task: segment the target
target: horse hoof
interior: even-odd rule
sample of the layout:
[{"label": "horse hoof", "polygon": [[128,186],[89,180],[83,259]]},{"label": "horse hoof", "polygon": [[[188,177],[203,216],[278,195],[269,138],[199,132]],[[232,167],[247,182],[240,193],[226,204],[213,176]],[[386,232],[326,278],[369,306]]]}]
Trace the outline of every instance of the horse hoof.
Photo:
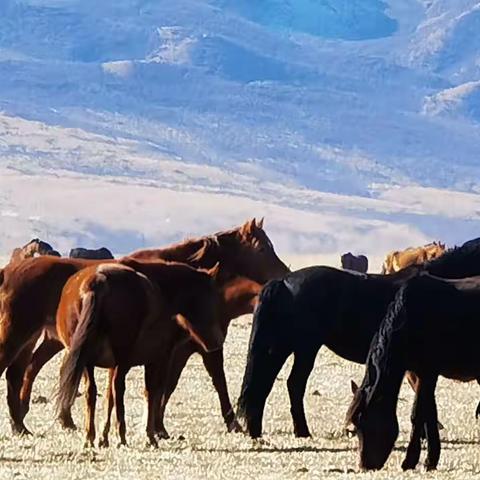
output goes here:
[{"label": "horse hoof", "polygon": [[71,418],[59,418],[61,425],[64,430],[76,431],[78,429],[77,428],[75,424]]},{"label": "horse hoof", "polygon": [[117,444],[117,448],[128,447],[128,445],[126,441],[122,441]]},{"label": "horse hoof", "polygon": [[28,430],[25,426],[26,425],[20,424],[21,425],[12,424],[12,433],[15,435],[23,436],[27,436],[32,435],[32,432]]},{"label": "horse hoof", "polygon": [[160,440],[166,440],[170,438],[170,436],[167,431],[164,428],[156,432],[156,437]]},{"label": "horse hoof", "polygon": [[243,433],[244,431],[241,426],[237,420],[233,420],[233,421],[228,424],[227,423],[227,428],[228,432],[239,433]]},{"label": "horse hoof", "polygon": [[158,447],[158,443],[154,438],[151,438],[147,441],[146,446],[148,448],[152,448],[157,449]]},{"label": "horse hoof", "polygon": [[94,448],[94,441],[89,439],[86,439],[84,443],[84,447],[85,449],[89,449]]},{"label": "horse hoof", "polygon": [[107,439],[101,439],[99,442],[99,448],[108,448],[109,446],[109,440]]},{"label": "horse hoof", "polygon": [[407,470],[411,470],[415,469],[416,465],[406,459],[402,462],[401,468],[405,471]]},{"label": "horse hoof", "polygon": [[298,438],[310,438],[311,436],[311,435],[308,429],[304,430],[301,430],[295,431],[295,436]]}]

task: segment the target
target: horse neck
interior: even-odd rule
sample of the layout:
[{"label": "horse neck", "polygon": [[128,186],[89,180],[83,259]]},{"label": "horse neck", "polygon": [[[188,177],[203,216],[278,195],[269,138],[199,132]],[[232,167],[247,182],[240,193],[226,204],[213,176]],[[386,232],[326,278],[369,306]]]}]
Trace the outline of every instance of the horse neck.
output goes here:
[{"label": "horse neck", "polygon": [[367,360],[367,367],[366,386],[370,386],[370,398],[374,397],[381,398],[386,397],[392,400],[392,404],[396,405],[396,400],[406,370],[405,356],[407,336],[406,338],[407,319],[405,307],[405,289],[402,288],[389,308],[386,315],[372,342]]},{"label": "horse neck", "polygon": [[158,253],[157,257],[169,261],[175,261],[187,263],[188,259],[196,254],[204,245],[204,239],[191,239],[193,240],[188,240],[180,244],[175,245],[161,249],[155,250],[153,251]]},{"label": "horse neck", "polygon": [[261,290],[261,285],[244,277],[236,277],[226,282],[221,288],[221,290],[224,306],[224,316],[230,320],[239,316],[253,312],[257,297]]}]

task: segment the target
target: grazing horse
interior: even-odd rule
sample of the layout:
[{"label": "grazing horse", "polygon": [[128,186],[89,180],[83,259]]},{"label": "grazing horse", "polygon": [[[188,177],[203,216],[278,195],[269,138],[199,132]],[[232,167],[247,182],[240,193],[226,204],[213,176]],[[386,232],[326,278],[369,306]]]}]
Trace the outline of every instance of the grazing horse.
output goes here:
[{"label": "grazing horse", "polygon": [[97,249],[89,249],[78,247],[70,250],[69,258],[94,259],[99,260],[109,259],[113,259],[114,257],[110,250],[104,247]]},{"label": "grazing horse", "polygon": [[341,255],[341,265],[343,269],[355,271],[362,273],[367,273],[368,269],[368,258],[364,255],[355,256],[350,252]]},{"label": "grazing horse", "polygon": [[22,247],[16,248],[12,252],[9,264],[14,264],[24,259],[44,255],[48,255],[53,249],[51,245],[37,238],[35,238]]},{"label": "grazing horse", "polygon": [[273,280],[263,288],[254,314],[246,366],[237,411],[238,420],[245,420],[248,433],[253,437],[261,436],[263,413],[266,401],[278,373],[290,354],[294,353],[294,363],[287,383],[295,434],[302,438],[310,435],[305,415],[303,401],[306,385],[319,349],[324,345],[345,359],[359,363],[365,363],[370,343],[384,316],[389,304],[400,287],[420,270],[424,269],[432,274],[448,278],[462,278],[480,273],[480,241],[469,246],[452,249],[441,257],[421,266],[413,266],[391,275],[362,274],[339,270],[329,267],[310,267],[288,274],[281,280]]},{"label": "grazing horse", "polygon": [[[0,374],[7,368],[7,399],[14,432],[28,433],[23,421],[28,409],[33,381],[44,364],[64,347],[58,339],[54,322],[56,311],[62,290],[69,277],[84,268],[100,261],[43,257],[33,261],[25,260],[12,269],[5,278],[0,295],[0,304],[2,308],[2,325],[0,331]],[[136,252],[133,256],[139,259],[163,259],[184,262],[196,268],[211,268],[219,261],[223,272],[232,276],[241,275],[262,285],[271,278],[279,278],[289,270],[277,256],[271,243],[263,229],[263,223],[253,219],[240,227],[210,236],[189,240],[168,248]],[[233,416],[223,369],[223,354],[215,353],[204,361],[219,395],[225,421],[230,427]],[[241,313],[247,313],[253,310],[251,299],[247,294],[236,298],[232,297],[234,301],[242,303]],[[65,427],[75,428],[71,415],[60,419]],[[32,352],[42,332],[45,339],[36,350],[32,359]]]},{"label": "grazing horse", "polygon": [[412,265],[420,265],[426,262],[437,258],[446,252],[445,244],[434,242],[424,246],[418,247],[410,247],[403,251],[395,251],[388,254],[382,266],[382,274],[390,274],[398,271]]},{"label": "grazing horse", "polygon": [[[57,403],[59,410],[72,407],[83,372],[87,374],[86,402],[87,410],[86,446],[93,446],[95,438],[95,420],[96,388],[94,374],[94,366],[114,369],[113,380],[111,387],[113,398],[106,401],[115,403],[121,445],[126,445],[126,434],[124,398],[126,375],[132,366],[145,364],[145,382],[148,404],[147,436],[151,445],[157,446],[155,435],[155,416],[168,366],[171,353],[175,347],[185,339],[184,331],[207,352],[220,349],[225,337],[219,322],[220,298],[213,280],[219,270],[216,266],[210,271],[200,271],[184,264],[157,261],[144,264],[135,261],[135,269],[121,264],[104,264],[88,267],[71,277],[64,287],[57,313],[57,329],[60,338],[68,350],[61,369],[59,393]],[[109,420],[104,430],[102,445],[108,446]]]},{"label": "grazing horse", "polygon": [[406,370],[413,371],[418,377],[419,383],[412,413],[412,431],[402,468],[406,470],[415,468],[420,458],[422,432],[426,429],[427,453],[426,470],[436,469],[439,460],[440,444],[435,397],[435,388],[439,375],[465,382],[480,378],[480,352],[478,346],[478,339],[480,335],[480,276],[456,280],[446,280],[424,274],[411,279],[399,290],[371,344],[366,365],[366,372],[361,386],[357,391],[347,414],[347,421],[355,425],[359,439],[360,465],[362,469],[381,469],[392,450],[399,431],[396,410],[399,391]]}]

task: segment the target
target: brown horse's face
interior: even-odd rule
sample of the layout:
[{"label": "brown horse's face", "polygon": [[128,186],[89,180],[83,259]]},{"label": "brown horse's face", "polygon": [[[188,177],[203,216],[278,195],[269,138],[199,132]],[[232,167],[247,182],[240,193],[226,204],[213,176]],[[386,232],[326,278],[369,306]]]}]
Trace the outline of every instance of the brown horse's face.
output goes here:
[{"label": "brown horse's face", "polygon": [[272,279],[282,278],[291,270],[280,260],[275,251],[272,243],[263,229],[263,220],[257,222],[254,218],[252,221],[246,223],[239,231],[240,245],[240,250],[236,260],[238,273],[247,277],[261,284],[263,284]]},{"label": "brown horse's face", "polygon": [[192,339],[202,347],[207,352],[214,351],[222,348],[225,338],[225,334],[222,327],[220,310],[221,306],[220,294],[214,281],[207,273],[197,272],[205,278],[195,286],[187,293],[183,295],[179,302],[179,312],[176,317],[177,323],[188,332]]},{"label": "brown horse's face", "polygon": [[391,452],[399,432],[398,422],[396,417],[395,410],[391,408],[380,398],[367,401],[365,392],[360,388],[355,394],[347,414],[347,424],[353,425],[359,441],[360,467],[363,470],[374,470],[382,468]]}]

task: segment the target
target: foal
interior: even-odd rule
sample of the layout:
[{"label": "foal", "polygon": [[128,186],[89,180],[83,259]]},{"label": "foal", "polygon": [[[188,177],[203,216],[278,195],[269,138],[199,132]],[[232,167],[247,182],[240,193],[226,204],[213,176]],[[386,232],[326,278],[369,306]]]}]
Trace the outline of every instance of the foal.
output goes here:
[{"label": "foal", "polygon": [[445,280],[423,274],[406,283],[397,294],[372,342],[367,360],[366,371],[362,384],[355,394],[347,415],[347,422],[352,422],[356,428],[359,440],[360,464],[361,469],[381,469],[392,450],[398,434],[396,407],[401,384],[406,370],[412,371],[418,376],[418,387],[412,414],[412,431],[405,459],[401,465],[404,470],[415,468],[420,458],[422,432],[426,429],[427,451],[426,467],[429,471],[437,467],[440,454],[440,444],[435,397],[435,388],[439,375],[465,382],[478,379],[480,375],[480,352],[477,345],[480,332],[480,276],[458,280]]},{"label": "foal", "polygon": [[[94,421],[96,394],[94,367],[114,368],[112,391],[115,404],[121,445],[126,443],[126,432],[124,410],[125,375],[133,365],[145,365],[145,381],[148,404],[147,436],[151,445],[157,446],[154,429],[155,411],[159,401],[171,353],[175,346],[185,339],[184,330],[206,351],[218,350],[223,345],[224,337],[219,321],[219,298],[213,279],[219,269],[206,272],[201,272],[182,264],[155,262],[145,266],[147,275],[124,265],[102,265],[86,268],[69,279],[64,288],[57,312],[57,329],[62,342],[69,348],[61,370],[58,406],[61,410],[72,406],[83,371],[87,374],[86,402],[87,406],[87,444],[93,446],[95,435],[95,425]],[[102,443],[108,446],[108,429],[105,428]]]}]

